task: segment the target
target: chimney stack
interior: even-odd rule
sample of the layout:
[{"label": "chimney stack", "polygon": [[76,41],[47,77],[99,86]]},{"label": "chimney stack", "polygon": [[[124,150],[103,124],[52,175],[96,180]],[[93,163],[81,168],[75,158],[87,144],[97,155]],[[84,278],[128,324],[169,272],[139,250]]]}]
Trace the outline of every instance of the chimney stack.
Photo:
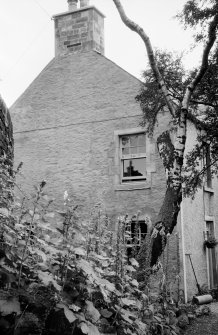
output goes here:
[{"label": "chimney stack", "polygon": [[71,11],[77,10],[77,6],[78,0],[68,0],[68,10]]},{"label": "chimney stack", "polygon": [[[89,0],[67,0],[69,8],[70,9],[66,12],[53,16],[54,21],[55,25],[55,56],[65,55],[71,53],[78,53],[90,51],[96,51],[104,55],[104,15],[94,6],[90,6]],[[77,7],[77,5],[80,1],[80,6]]]}]

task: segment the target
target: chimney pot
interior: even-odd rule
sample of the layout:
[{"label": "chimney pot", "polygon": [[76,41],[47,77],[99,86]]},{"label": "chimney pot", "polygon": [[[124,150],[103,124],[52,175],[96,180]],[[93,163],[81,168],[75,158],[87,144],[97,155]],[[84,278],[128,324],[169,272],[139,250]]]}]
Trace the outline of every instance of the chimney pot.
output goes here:
[{"label": "chimney pot", "polygon": [[89,0],[80,0],[80,8],[89,6]]},{"label": "chimney pot", "polygon": [[70,11],[77,10],[77,4],[78,0],[68,0],[68,10]]}]

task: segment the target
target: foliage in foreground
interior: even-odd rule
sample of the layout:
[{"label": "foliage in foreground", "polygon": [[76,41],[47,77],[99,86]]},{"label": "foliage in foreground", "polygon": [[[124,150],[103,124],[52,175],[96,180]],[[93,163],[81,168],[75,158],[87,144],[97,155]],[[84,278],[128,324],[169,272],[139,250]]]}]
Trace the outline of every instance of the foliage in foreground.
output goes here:
[{"label": "foliage in foreground", "polygon": [[45,181],[36,189],[36,193],[30,203],[25,197],[21,202],[15,203],[12,213],[1,212],[2,217],[7,215],[10,223],[2,225],[0,281],[1,286],[0,295],[0,326],[1,334],[83,334],[96,335],[105,333],[128,334],[178,334],[181,326],[181,315],[177,318],[179,312],[178,305],[173,304],[163,285],[159,295],[150,294],[148,288],[148,276],[144,276],[144,282],[139,284],[136,278],[138,263],[135,258],[127,257],[127,247],[131,245],[132,255],[135,255],[138,243],[136,235],[133,242],[127,228],[129,221],[127,217],[118,220],[116,235],[109,230],[110,221],[98,205],[90,217],[88,224],[82,224],[77,215],[77,208],[65,193],[63,211],[51,211],[52,203],[44,193]]}]

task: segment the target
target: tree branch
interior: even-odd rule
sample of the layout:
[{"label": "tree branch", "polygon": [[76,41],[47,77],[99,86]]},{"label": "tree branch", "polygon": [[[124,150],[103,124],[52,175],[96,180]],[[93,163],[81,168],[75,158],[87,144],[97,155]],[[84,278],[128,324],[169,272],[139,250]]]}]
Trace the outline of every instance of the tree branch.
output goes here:
[{"label": "tree branch", "polygon": [[207,130],[208,128],[208,127],[205,123],[204,121],[198,119],[193,113],[189,112],[187,114],[187,119],[191,121],[196,127],[196,128],[201,129]]},{"label": "tree branch", "polygon": [[213,104],[208,102],[201,101],[190,99],[190,102],[197,104],[201,105],[199,104],[203,105],[215,108],[218,106],[217,104]]},{"label": "tree branch", "polygon": [[170,112],[174,118],[175,115],[175,109],[172,101],[170,97],[170,94],[164,81],[158,68],[157,64],[155,60],[153,49],[149,38],[142,28],[137,24],[133,21],[129,19],[126,15],[121,3],[120,0],[113,0],[114,3],[119,13],[121,18],[125,25],[135,32],[140,36],[144,43],[147,51],[148,59],[156,80],[158,82],[159,88],[162,92],[165,100]]},{"label": "tree branch", "polygon": [[218,158],[214,160],[209,164],[204,166],[198,174],[192,178],[190,180],[188,183],[188,184],[192,184],[194,180],[195,180],[207,171],[207,169],[211,167],[217,162],[218,162]]},{"label": "tree branch", "polygon": [[[218,107],[218,104],[208,103],[210,102],[201,101],[193,99],[190,99],[190,102],[197,105],[202,105],[211,107],[215,108]],[[181,102],[182,102],[182,97],[181,97],[178,95],[174,95],[173,91],[171,94],[171,96],[174,98]],[[176,91],[175,92],[176,94]]]},{"label": "tree branch", "polygon": [[202,60],[200,68],[194,79],[192,81],[188,86],[185,92],[184,97],[182,103],[182,109],[187,111],[191,96],[198,84],[201,80],[206,72],[208,68],[208,60],[210,51],[213,46],[216,39],[216,33],[218,22],[218,12],[214,17],[209,26],[208,37],[208,39],[203,52]]}]

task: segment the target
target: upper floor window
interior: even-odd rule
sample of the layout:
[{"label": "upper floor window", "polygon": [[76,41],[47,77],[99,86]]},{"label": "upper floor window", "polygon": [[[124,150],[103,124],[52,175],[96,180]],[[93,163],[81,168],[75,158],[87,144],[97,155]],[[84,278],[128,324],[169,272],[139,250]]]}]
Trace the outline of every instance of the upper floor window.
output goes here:
[{"label": "upper floor window", "polygon": [[210,151],[210,147],[208,146],[206,153],[206,164],[207,168],[206,177],[207,186],[211,188],[212,186],[212,179],[211,164]]},{"label": "upper floor window", "polygon": [[121,178],[122,182],[129,182],[146,181],[146,137],[145,133],[137,133],[135,134],[127,134],[120,136],[120,147],[121,169]]},{"label": "upper floor window", "polygon": [[117,130],[114,131],[114,142],[115,146],[114,165],[111,171],[114,177],[115,191],[122,191],[137,190],[146,189],[151,187],[151,176],[153,172],[156,172],[156,143],[154,138],[150,137],[146,134],[145,129],[140,127],[135,127],[137,128],[132,128]]}]

